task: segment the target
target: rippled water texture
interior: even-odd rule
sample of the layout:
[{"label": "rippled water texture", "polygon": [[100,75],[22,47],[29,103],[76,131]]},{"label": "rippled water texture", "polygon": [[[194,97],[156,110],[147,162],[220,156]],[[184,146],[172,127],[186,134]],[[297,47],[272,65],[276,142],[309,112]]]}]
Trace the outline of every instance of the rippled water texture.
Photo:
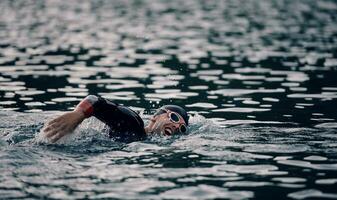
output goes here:
[{"label": "rippled water texture", "polygon": [[[2,0],[0,4],[0,199],[108,199],[278,199],[337,198],[337,77],[337,1],[315,0],[188,1],[74,1],[16,1]],[[87,120],[69,137],[56,144],[48,144],[39,133],[45,121],[64,111],[71,110],[84,97],[89,94],[99,95],[131,107],[140,113],[146,122],[155,109],[162,105],[170,103],[185,105],[191,115],[191,134],[171,138],[151,137],[145,141],[123,144],[108,139],[102,130],[103,124],[94,119]]]}]

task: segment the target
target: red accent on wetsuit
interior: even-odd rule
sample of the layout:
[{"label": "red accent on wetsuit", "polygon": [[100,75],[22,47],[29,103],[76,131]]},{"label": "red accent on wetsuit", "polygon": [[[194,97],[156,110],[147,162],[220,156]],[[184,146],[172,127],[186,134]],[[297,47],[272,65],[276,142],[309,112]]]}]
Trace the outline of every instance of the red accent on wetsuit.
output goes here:
[{"label": "red accent on wetsuit", "polygon": [[129,143],[130,142],[137,141],[145,139],[146,135],[144,128],[144,122],[136,112],[126,107],[110,101],[101,97],[99,97],[92,95],[90,95],[80,102],[76,108],[83,112],[87,118],[88,117],[93,116],[107,125],[109,129],[109,136],[116,141]]},{"label": "red accent on wetsuit", "polygon": [[94,110],[92,104],[86,99],[83,100],[77,105],[76,109],[81,109],[81,110],[85,115],[86,119],[87,118],[93,115]]}]

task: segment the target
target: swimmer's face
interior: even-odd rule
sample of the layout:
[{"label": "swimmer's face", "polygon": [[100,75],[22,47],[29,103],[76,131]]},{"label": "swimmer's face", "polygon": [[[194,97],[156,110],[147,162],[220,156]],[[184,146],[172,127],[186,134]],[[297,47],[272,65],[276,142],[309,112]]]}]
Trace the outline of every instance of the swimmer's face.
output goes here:
[{"label": "swimmer's face", "polygon": [[177,113],[169,110],[161,109],[159,113],[155,115],[151,118],[150,123],[148,127],[148,132],[163,135],[170,136],[176,134],[182,133],[186,133],[187,132],[187,128],[186,123],[185,123],[183,118]]}]

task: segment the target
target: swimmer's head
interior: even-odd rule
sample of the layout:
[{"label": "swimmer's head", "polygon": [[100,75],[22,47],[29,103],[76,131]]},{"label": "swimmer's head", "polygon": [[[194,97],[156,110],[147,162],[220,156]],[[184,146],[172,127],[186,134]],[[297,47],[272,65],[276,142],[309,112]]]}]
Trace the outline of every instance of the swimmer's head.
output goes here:
[{"label": "swimmer's head", "polygon": [[182,107],[175,105],[165,105],[157,110],[157,111],[150,120],[150,121],[149,125],[145,128],[147,133],[152,133],[164,135],[170,135],[186,133],[188,130],[188,121],[189,117],[186,111]]}]

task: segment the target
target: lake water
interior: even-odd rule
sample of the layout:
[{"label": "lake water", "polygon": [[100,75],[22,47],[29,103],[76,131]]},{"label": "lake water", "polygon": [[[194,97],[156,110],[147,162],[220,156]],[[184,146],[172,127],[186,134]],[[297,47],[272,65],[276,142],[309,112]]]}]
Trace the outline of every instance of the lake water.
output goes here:
[{"label": "lake water", "polygon": [[[294,0],[206,1],[56,1],[5,1],[0,1],[0,199],[273,199],[337,199],[337,1]],[[146,123],[155,109],[165,104],[185,105],[191,116],[190,134],[171,138],[155,136],[144,141],[127,144],[115,142],[107,137],[102,130],[103,124],[95,119],[88,119],[70,136],[55,144],[48,143],[39,132],[44,123],[65,111],[71,110],[88,94],[102,96],[128,106],[140,113]]]}]

